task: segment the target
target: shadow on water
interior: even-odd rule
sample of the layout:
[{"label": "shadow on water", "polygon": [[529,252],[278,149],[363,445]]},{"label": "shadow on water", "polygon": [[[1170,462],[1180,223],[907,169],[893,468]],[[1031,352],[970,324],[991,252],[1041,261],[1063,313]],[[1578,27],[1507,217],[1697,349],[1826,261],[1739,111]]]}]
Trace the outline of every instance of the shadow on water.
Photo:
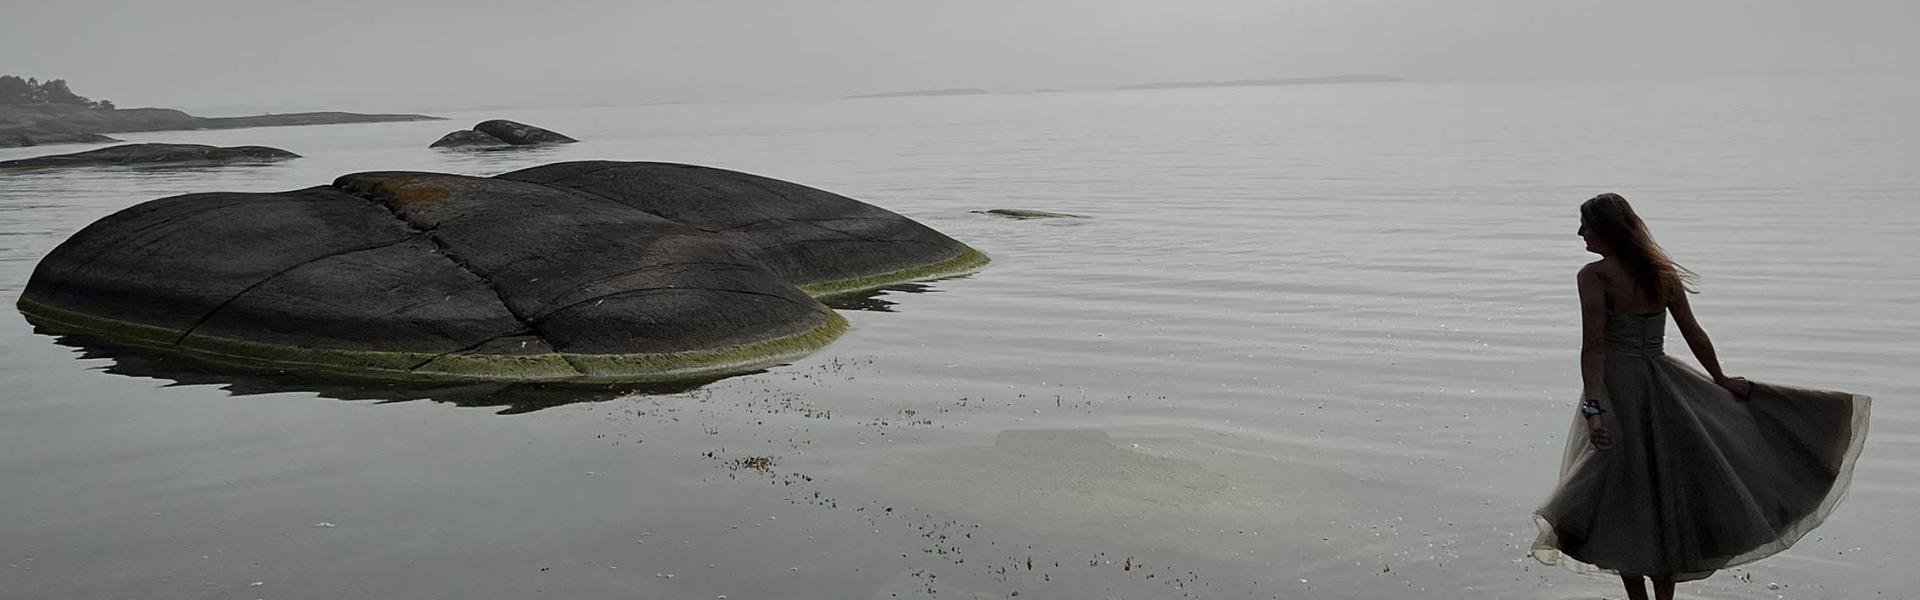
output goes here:
[{"label": "shadow on water", "polygon": [[605,401],[627,396],[676,394],[692,390],[722,379],[763,372],[758,370],[715,378],[655,383],[583,384],[492,382],[380,382],[324,375],[217,365],[194,359],[102,343],[86,337],[54,334],[36,328],[36,332],[52,336],[57,344],[80,350],[80,359],[104,359],[112,362],[100,370],[111,374],[168,381],[171,386],[215,386],[232,395],[243,396],[282,393],[310,393],[339,400],[387,403],[427,400],[477,408],[498,407],[501,415],[522,414],[569,404]]}]

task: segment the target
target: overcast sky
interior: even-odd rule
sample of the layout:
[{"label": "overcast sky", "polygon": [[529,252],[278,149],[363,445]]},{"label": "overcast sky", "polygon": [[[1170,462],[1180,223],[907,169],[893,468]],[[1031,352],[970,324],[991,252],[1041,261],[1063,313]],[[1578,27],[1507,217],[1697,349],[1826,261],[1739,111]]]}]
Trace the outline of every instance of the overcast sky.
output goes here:
[{"label": "overcast sky", "polygon": [[68,80],[80,94],[133,106],[243,106],[402,110],[829,97],[906,89],[980,87],[1000,91],[1100,88],[1151,81],[1378,73],[1424,79],[1633,78],[1738,73],[1920,69],[1920,3],[1889,0],[966,0],[635,0],[622,1],[372,0],[0,0],[0,72]]}]

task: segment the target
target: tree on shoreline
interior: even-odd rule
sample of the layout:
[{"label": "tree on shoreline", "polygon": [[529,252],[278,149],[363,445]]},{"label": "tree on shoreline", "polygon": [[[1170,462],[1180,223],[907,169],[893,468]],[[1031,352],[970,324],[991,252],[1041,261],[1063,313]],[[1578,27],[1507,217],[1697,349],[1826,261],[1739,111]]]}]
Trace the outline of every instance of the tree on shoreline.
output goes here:
[{"label": "tree on shoreline", "polygon": [[53,79],[43,82],[33,77],[23,78],[10,74],[0,76],[0,105],[15,105],[48,104],[78,106],[106,110],[114,110],[114,105],[108,100],[94,101],[71,91],[65,79]]}]

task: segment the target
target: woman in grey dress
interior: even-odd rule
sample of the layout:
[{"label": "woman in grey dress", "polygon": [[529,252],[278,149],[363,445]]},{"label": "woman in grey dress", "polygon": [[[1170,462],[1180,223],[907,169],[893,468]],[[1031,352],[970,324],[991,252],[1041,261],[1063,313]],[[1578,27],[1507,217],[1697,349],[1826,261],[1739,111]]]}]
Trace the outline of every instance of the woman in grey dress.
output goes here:
[{"label": "woman in grey dress", "polygon": [[[1671,600],[1675,582],[1705,578],[1718,570],[1756,560],[1784,550],[1821,522],[1845,495],[1853,465],[1866,435],[1869,397],[1749,381],[1723,373],[1712,345],[1687,301],[1692,274],[1668,258],[1622,196],[1604,193],[1582,204],[1580,235],[1601,259],[1582,267],[1577,278],[1582,318],[1582,401],[1568,440],[1557,487],[1534,515],[1540,532],[1531,552],[1539,562],[1618,573],[1631,600],[1646,600],[1645,579],[1651,579],[1657,599]],[[1663,353],[1663,338],[1669,314],[1705,373]]]}]

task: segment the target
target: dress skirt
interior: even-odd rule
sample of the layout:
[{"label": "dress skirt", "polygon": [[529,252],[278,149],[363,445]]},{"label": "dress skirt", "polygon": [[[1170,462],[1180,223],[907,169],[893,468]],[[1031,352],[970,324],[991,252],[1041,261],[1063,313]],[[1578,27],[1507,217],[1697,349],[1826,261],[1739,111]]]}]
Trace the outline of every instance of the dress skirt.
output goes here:
[{"label": "dress skirt", "polygon": [[1718,570],[1750,562],[1783,551],[1821,523],[1842,501],[1867,432],[1870,398],[1842,392],[1814,390],[1756,382],[1750,398],[1742,402],[1699,371],[1669,356],[1610,353],[1605,361],[1606,411],[1600,416],[1613,442],[1608,450],[1591,446],[1584,416],[1576,415],[1556,488],[1534,515],[1539,532],[1531,553],[1539,562],[1683,581],[1701,579]]}]

